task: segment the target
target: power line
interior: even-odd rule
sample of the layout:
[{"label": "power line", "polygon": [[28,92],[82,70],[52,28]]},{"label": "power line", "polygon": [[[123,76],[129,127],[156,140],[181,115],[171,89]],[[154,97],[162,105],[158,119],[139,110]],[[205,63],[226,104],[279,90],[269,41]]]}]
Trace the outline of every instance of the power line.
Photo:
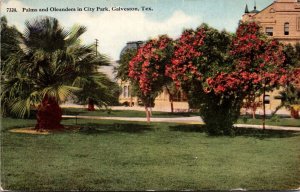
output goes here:
[{"label": "power line", "polygon": [[95,38],[96,43],[95,41],[96,51],[96,55],[97,57],[98,50],[97,52],[98,42],[100,40],[96,39]]}]

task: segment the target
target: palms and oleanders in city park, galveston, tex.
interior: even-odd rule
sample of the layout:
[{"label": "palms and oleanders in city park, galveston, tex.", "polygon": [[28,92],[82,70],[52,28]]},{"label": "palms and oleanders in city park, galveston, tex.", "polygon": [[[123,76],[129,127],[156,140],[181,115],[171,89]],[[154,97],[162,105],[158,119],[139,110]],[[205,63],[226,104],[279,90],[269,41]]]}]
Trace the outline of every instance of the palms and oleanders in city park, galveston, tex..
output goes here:
[{"label": "palms and oleanders in city park, galveston, tex.", "polygon": [[20,49],[10,54],[7,60],[5,60],[3,68],[3,74],[5,78],[2,83],[1,103],[4,110],[22,117],[30,113],[32,107],[37,108],[37,120],[36,129],[60,129],[64,127],[60,124],[62,117],[60,106],[58,105],[76,92],[80,92],[87,83],[93,82],[99,84],[97,77],[97,66],[109,65],[109,60],[104,55],[96,54],[93,45],[82,45],[80,41],[80,37],[87,29],[82,26],[75,26],[69,31],[65,30],[59,23],[57,19],[50,17],[38,17],[25,23],[26,26],[24,34],[20,36]]}]

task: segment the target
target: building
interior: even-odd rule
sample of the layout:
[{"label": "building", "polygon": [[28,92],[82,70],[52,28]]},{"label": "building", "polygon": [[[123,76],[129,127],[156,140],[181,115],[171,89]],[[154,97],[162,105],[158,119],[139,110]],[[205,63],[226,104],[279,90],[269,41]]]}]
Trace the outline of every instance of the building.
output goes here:
[{"label": "building", "polygon": [[275,0],[273,3],[260,11],[257,10],[255,5],[253,10],[251,11],[248,10],[248,6],[246,4],[245,13],[242,17],[242,21],[254,21],[261,25],[263,31],[270,37],[278,40],[283,43],[287,44],[289,43],[291,44],[300,43],[300,0]]}]

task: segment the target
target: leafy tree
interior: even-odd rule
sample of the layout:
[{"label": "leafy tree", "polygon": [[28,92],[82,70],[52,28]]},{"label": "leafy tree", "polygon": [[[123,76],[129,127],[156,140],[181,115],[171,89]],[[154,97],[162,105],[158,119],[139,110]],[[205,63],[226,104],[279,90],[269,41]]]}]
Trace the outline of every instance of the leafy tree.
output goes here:
[{"label": "leafy tree", "polygon": [[138,85],[139,90],[137,92],[138,96],[144,104],[148,122],[150,121],[150,113],[147,109],[152,106],[156,97],[157,97],[162,90],[162,88],[172,82],[171,78],[165,75],[165,68],[168,63],[171,60],[173,51],[173,42],[170,38],[165,35],[158,38],[147,41],[145,45],[139,48],[135,57],[130,61],[129,66],[129,76],[134,84]]},{"label": "leafy tree", "polygon": [[208,133],[216,135],[222,134],[229,135],[234,134],[233,124],[238,119],[244,98],[251,93],[270,90],[274,89],[286,80],[286,70],[284,64],[284,57],[282,47],[277,41],[268,41],[259,30],[259,26],[254,23],[240,23],[235,37],[225,32],[220,32],[204,24],[195,30],[186,30],[177,41],[174,50],[174,57],[171,64],[168,68],[168,73],[178,85],[182,86],[188,93],[188,97],[192,104],[198,106],[204,121],[205,121]]},{"label": "leafy tree", "polygon": [[289,76],[288,81],[286,85],[283,90],[278,94],[281,94],[277,98],[281,99],[281,104],[277,107],[273,113],[274,115],[280,108],[285,107],[291,111],[291,116],[295,118],[299,118],[299,109],[295,106],[300,106],[300,77],[299,79],[300,73],[300,43],[298,43],[294,46],[290,45],[285,46],[284,52],[286,58],[285,63],[290,67],[289,70],[290,75]]},{"label": "leafy tree", "polygon": [[2,107],[7,108],[1,111],[9,111],[14,113],[21,117],[29,114],[32,107],[37,108],[37,120],[36,129],[59,129],[64,127],[60,124],[61,118],[61,111],[59,104],[65,101],[71,95],[80,90],[87,81],[88,78],[92,78],[98,66],[110,64],[108,60],[104,55],[95,53],[93,45],[86,46],[80,43],[80,37],[87,29],[81,26],[75,26],[69,31],[64,30],[60,25],[57,19],[50,17],[39,17],[25,23],[26,27],[25,31],[21,38],[21,45],[22,49],[15,53],[11,54],[7,60],[3,71],[6,77],[7,77],[2,84],[1,101]]}]

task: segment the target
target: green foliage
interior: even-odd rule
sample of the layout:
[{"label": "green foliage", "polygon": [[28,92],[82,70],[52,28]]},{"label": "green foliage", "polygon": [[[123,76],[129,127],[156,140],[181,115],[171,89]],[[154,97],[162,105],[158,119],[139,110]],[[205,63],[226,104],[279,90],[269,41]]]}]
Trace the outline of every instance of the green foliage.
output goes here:
[{"label": "green foliage", "polygon": [[74,102],[80,104],[86,104],[88,100],[88,99],[92,99],[99,108],[103,107],[107,107],[106,108],[110,105],[117,105],[118,103],[118,98],[120,93],[120,89],[117,83],[109,79],[106,74],[99,72],[98,72],[93,74],[93,75],[86,78],[85,81],[82,86],[82,90],[79,91],[75,93],[75,95]]},{"label": "green foliage", "polygon": [[3,71],[3,68],[5,63],[4,61],[9,57],[10,53],[14,53],[19,51],[20,50],[19,43],[21,35],[21,33],[13,26],[9,26],[7,22],[7,20],[5,16],[2,16],[1,19],[1,71]]},{"label": "green foliage", "polygon": [[136,54],[137,52],[137,50],[133,48],[127,50],[120,56],[120,60],[118,64],[119,64],[118,66],[114,68],[114,70],[116,74],[116,79],[120,79],[122,81],[126,81],[130,80],[129,75],[128,77],[129,71],[129,63]]},{"label": "green foliage", "polygon": [[286,45],[284,50],[285,56],[286,58],[285,63],[289,64],[291,67],[295,68],[300,67],[300,43],[295,44],[294,46],[290,44]]},{"label": "green foliage", "polygon": [[[283,107],[285,107],[289,109],[291,109],[291,105],[300,104],[300,91],[299,87],[298,87],[292,83],[287,83],[287,84],[284,88],[283,86],[283,90],[279,92],[279,96],[276,97],[277,99],[281,99],[281,104],[277,107],[273,113],[274,115],[277,111]],[[285,62],[290,68],[291,71],[300,67],[300,43],[297,43],[294,47],[290,44],[286,45],[284,51],[286,59]]]},{"label": "green foliage", "polygon": [[270,120],[272,122],[279,122],[280,121],[280,117],[277,115],[273,115]]}]

